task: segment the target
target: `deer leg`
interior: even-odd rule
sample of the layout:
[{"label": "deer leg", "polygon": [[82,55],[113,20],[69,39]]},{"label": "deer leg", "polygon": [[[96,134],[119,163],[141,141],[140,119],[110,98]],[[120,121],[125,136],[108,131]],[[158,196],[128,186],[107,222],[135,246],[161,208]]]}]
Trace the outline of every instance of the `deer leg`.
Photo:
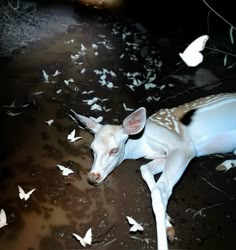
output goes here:
[{"label": "deer leg", "polygon": [[153,187],[155,186],[156,182],[154,178],[155,175],[162,172],[164,169],[165,164],[166,160],[166,158],[161,158],[159,159],[155,159],[150,162],[146,164],[141,166],[141,169],[140,167],[142,177],[145,181],[150,191],[152,191]]},{"label": "deer leg", "polygon": [[152,206],[155,217],[156,223],[157,235],[158,245],[157,243],[158,249],[168,250],[168,247],[166,221],[167,216],[166,215],[166,205],[167,205],[165,201],[166,199],[165,194],[164,195],[165,184],[161,183],[156,183],[156,186],[152,189],[151,194]]},{"label": "deer leg", "polygon": [[[155,175],[163,171],[165,165],[166,159],[167,158],[159,158],[161,159],[156,159],[152,161],[147,164],[141,166],[141,171],[142,177],[146,183],[150,191],[152,191],[156,184],[156,182],[154,178]],[[166,233],[168,238],[170,242],[174,242],[175,232],[174,228],[170,222],[170,218],[167,213],[165,217]]]},{"label": "deer leg", "polygon": [[180,178],[185,170],[190,160],[195,156],[195,152],[190,148],[181,148],[181,150],[170,150],[170,151],[166,159],[164,168],[162,173],[160,177],[154,186],[152,184],[154,182],[151,182],[152,187],[151,194],[153,211],[155,215],[157,231],[158,249],[168,249],[168,244],[167,239],[168,231],[166,231],[168,224],[166,222],[166,210],[169,198],[172,194],[172,190],[174,186]]},{"label": "deer leg", "polygon": [[[216,167],[216,170],[219,171],[227,171],[232,168],[235,167],[236,167],[236,160],[234,159],[229,159],[231,160],[226,160]],[[234,155],[236,155],[236,148],[233,152]]]}]

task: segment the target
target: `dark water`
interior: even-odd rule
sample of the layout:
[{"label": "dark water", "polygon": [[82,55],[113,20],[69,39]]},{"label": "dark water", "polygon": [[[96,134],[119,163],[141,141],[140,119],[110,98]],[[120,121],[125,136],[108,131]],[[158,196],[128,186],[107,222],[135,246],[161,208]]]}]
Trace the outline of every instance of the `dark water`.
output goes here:
[{"label": "dark water", "polygon": [[[134,109],[140,106],[145,106],[150,114],[164,105],[172,105],[173,98],[167,102],[163,100],[187,89],[187,85],[170,80],[162,81],[167,75],[167,65],[162,66],[162,60],[156,37],[145,31],[141,25],[125,19],[104,16],[103,17],[79,15],[77,24],[69,27],[68,32],[62,33],[33,45],[19,54],[9,63],[2,65],[0,106],[9,105],[16,99],[16,108],[1,107],[0,112],[1,125],[0,144],[1,148],[0,175],[0,208],[4,209],[7,215],[8,225],[0,229],[0,248],[5,250],[18,249],[78,249],[83,248],[71,233],[76,233],[83,236],[90,227],[93,233],[93,243],[90,249],[156,249],[155,223],[150,205],[149,191],[140,176],[139,167],[144,161],[125,161],[122,166],[112,173],[102,186],[94,187],[87,183],[87,174],[93,162],[89,146],[93,136],[76,126],[68,115],[71,108],[82,114],[96,117],[103,116],[106,122],[119,123],[130,112],[124,110],[123,103]],[[175,189],[169,205],[169,214],[173,218],[176,231],[176,240],[173,249],[231,249],[234,243],[235,221],[235,169],[225,173],[217,173],[214,168],[224,159],[217,156],[213,156],[194,160]],[[126,215],[132,216],[144,226],[144,232],[130,235]],[[85,101],[94,97],[106,98],[110,100],[96,103],[103,106],[103,111],[93,111]],[[27,191],[37,188],[28,201],[19,200],[17,184]],[[58,163],[73,169],[74,174],[64,177],[56,166]],[[74,129],[82,139],[72,143],[68,143],[67,136]],[[155,76],[156,88],[146,90],[144,84]],[[100,83],[101,74],[96,74],[94,70],[102,71],[106,69],[106,84]],[[14,117],[7,115],[7,110],[14,112],[22,112],[22,114]],[[47,84],[43,78],[42,69],[50,76]],[[160,97],[160,101],[146,101],[149,96],[156,98]],[[54,118],[54,123],[50,127],[44,122]],[[190,96],[182,95],[177,101],[182,102]],[[57,69],[62,73],[57,76],[51,76]],[[71,78],[75,80],[67,85],[64,81]],[[209,183],[213,184],[226,193],[213,188]],[[95,91],[89,94],[82,94],[82,91]],[[141,74],[136,77],[129,76],[137,72]],[[177,56],[171,56],[170,61],[176,60]],[[193,95],[206,95],[205,91]],[[71,55],[78,56],[75,60],[71,60]],[[112,82],[113,88],[109,88],[108,81]],[[131,86],[140,81],[140,86]],[[30,105],[22,108],[23,103]],[[36,95],[39,91],[44,93]],[[202,209],[202,213],[196,212]]]}]

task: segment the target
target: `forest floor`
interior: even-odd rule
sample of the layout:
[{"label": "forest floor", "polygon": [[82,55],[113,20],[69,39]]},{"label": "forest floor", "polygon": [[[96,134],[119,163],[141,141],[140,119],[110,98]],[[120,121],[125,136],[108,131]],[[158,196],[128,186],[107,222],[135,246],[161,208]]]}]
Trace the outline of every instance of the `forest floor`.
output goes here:
[{"label": "forest floor", "polygon": [[[92,227],[93,241],[89,249],[156,249],[156,231],[149,190],[141,177],[139,168],[146,160],[126,160],[106,179],[103,185],[96,187],[90,185],[87,181],[87,176],[92,164],[92,157],[89,146],[93,138],[89,132],[78,127],[69,116],[71,108],[81,114],[97,118],[102,116],[104,123],[121,124],[123,119],[133,110],[141,106],[146,107],[148,116],[161,108],[173,107],[196,98],[212,94],[235,91],[235,77],[233,61],[229,58],[225,67],[223,54],[206,49],[204,53],[204,61],[198,67],[188,68],[178,55],[192,41],[183,41],[177,37],[158,37],[139,23],[126,18],[84,11],[79,13],[75,23],[69,24],[67,30],[33,43],[17,52],[10,60],[1,60],[1,80],[0,117],[1,121],[0,142],[0,208],[6,211],[8,225],[0,229],[0,248],[9,250],[18,249],[82,249],[81,243],[72,236],[72,232],[83,236]],[[173,219],[176,232],[176,239],[169,249],[233,249],[236,226],[236,195],[235,168],[225,172],[218,172],[214,169],[226,159],[233,159],[232,153],[225,155],[215,155],[197,158],[192,161],[173,191],[168,207],[168,213]],[[128,232],[130,228],[125,216],[130,216],[143,225],[145,231],[132,234]],[[27,191],[37,188],[27,201],[19,199],[17,184]],[[67,136],[73,129],[83,138],[73,143],[68,142]],[[68,176],[63,176],[61,171],[57,168],[58,164],[68,167],[75,172]],[[86,100],[92,100],[103,110],[93,110]],[[50,126],[44,121],[54,120]],[[214,45],[214,41],[210,40],[208,46]],[[49,76],[46,80],[43,71]]]}]

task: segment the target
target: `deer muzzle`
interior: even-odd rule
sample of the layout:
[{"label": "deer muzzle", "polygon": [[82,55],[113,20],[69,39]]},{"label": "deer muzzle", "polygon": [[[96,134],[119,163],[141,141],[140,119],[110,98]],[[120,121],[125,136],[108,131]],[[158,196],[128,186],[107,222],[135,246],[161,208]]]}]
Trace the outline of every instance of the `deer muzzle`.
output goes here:
[{"label": "deer muzzle", "polygon": [[88,175],[88,182],[93,185],[97,185],[101,184],[101,177],[100,173],[92,172],[91,171]]}]

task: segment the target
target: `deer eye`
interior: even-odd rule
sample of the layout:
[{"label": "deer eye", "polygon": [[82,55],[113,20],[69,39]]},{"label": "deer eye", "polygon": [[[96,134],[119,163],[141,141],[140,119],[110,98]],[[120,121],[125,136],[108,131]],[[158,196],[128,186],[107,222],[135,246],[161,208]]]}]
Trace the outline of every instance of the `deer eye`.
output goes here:
[{"label": "deer eye", "polygon": [[118,148],[113,148],[110,152],[109,156],[110,155],[115,154],[118,152]]}]

